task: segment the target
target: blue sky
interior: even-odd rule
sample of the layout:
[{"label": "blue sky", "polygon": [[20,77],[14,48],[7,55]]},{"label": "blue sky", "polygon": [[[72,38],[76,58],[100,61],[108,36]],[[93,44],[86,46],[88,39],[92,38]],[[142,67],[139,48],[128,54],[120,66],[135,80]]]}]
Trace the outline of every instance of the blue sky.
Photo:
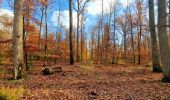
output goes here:
[{"label": "blue sky", "polygon": [[[90,27],[96,24],[99,13],[100,15],[102,10],[101,5],[101,0],[94,0],[94,2],[92,2],[88,3],[87,8],[88,11],[86,15],[87,18],[85,22],[86,26],[86,27]],[[48,20],[49,18],[48,22],[49,28],[52,33],[52,31],[54,32],[56,31],[57,23],[59,21],[57,21],[59,5],[59,0],[54,0],[55,2],[55,4],[54,4],[49,8],[48,13]],[[66,28],[68,28],[69,19],[68,16],[69,18],[68,4],[68,0],[60,0],[61,6],[60,4],[62,16],[61,19],[61,21]],[[12,15],[12,10],[10,6],[9,8],[9,3],[8,5],[7,0],[4,0],[2,4],[1,5],[1,12],[3,12],[10,13],[8,14]],[[115,5],[114,4],[116,0],[103,0],[104,2],[104,12],[106,12],[107,13],[109,9],[110,4],[111,4]],[[77,20],[76,17],[76,13],[73,9],[73,19],[74,27],[76,27]],[[120,0],[121,4],[122,2],[123,7],[126,7],[127,5],[127,0]],[[39,13],[38,15],[34,15],[38,18],[40,17]],[[130,4],[133,0],[129,0]],[[0,13],[0,15],[1,14],[3,13]]]}]

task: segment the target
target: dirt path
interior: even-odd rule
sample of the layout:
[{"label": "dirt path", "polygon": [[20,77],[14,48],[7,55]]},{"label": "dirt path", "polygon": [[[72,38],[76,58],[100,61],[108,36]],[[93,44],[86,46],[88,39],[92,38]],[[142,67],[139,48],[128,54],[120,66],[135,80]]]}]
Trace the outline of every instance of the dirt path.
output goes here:
[{"label": "dirt path", "polygon": [[152,73],[150,69],[149,68],[129,65],[127,66],[123,65],[105,66],[90,66],[86,65],[76,66],[67,66],[61,65],[64,71],[60,73],[56,73],[48,76],[44,76],[40,73],[42,68],[34,68],[29,78],[25,83],[25,93],[23,98],[21,99],[40,100],[91,100],[95,99],[106,100],[118,100],[123,99],[132,100],[137,99],[142,100],[146,100],[150,99],[151,100],[170,99],[170,84],[166,83],[161,83],[160,78],[161,80],[162,74]]}]

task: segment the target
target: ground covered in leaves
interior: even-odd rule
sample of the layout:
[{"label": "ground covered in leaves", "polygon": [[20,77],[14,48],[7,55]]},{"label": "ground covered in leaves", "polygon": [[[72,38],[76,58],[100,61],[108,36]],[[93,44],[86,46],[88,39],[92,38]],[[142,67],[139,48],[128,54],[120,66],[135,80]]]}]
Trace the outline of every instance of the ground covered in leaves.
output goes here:
[{"label": "ground covered in leaves", "polygon": [[108,66],[102,65],[80,64],[74,65],[72,66],[63,64],[59,64],[54,67],[62,67],[63,72],[53,74],[46,76],[42,75],[42,71],[43,67],[35,67],[30,70],[32,70],[29,76],[26,81],[21,80],[13,82],[9,81],[1,81],[1,86],[10,86],[11,88],[15,87],[24,86],[24,93],[21,99],[26,100],[92,100],[96,99],[105,100],[121,100],[123,99],[132,100],[136,99],[141,100],[159,100],[163,99],[168,100],[170,99],[170,83],[163,83],[160,81],[162,77],[162,73],[152,73],[151,69],[145,66],[127,65],[106,65]]}]

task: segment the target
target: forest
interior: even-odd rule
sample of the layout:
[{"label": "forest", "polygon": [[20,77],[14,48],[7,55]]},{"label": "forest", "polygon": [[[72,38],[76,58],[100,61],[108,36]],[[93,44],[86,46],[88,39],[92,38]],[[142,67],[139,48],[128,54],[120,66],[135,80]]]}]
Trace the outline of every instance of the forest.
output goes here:
[{"label": "forest", "polygon": [[170,100],[170,0],[0,0],[0,100],[137,100]]}]

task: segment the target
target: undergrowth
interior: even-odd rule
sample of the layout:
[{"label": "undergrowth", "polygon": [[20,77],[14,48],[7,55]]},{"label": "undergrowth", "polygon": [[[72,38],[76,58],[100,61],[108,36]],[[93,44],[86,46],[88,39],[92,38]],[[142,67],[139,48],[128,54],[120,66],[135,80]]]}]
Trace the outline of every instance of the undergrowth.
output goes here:
[{"label": "undergrowth", "polygon": [[0,90],[0,100],[19,100],[19,98],[23,95],[24,91],[24,88],[23,87],[13,88],[5,87],[1,87]]}]

